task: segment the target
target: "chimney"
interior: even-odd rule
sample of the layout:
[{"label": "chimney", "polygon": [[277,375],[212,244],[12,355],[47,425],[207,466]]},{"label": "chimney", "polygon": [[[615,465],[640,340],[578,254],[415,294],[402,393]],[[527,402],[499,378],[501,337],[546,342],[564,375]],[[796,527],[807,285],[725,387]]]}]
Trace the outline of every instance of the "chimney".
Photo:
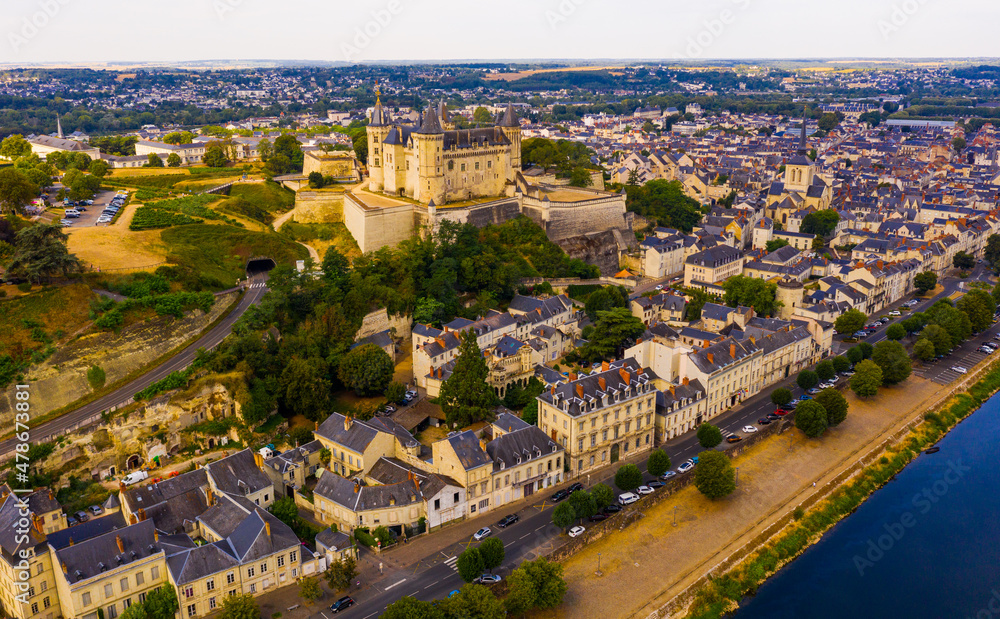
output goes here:
[{"label": "chimney", "polygon": [[755,336],[750,335],[752,336],[750,336],[751,343],[755,345],[756,341],[755,340]]},{"label": "chimney", "polygon": [[484,438],[480,438],[479,444],[481,449],[485,452],[488,441]]},{"label": "chimney", "polygon": [[360,489],[360,481],[359,483],[356,479],[355,481],[354,489],[354,493],[359,493]]},{"label": "chimney", "polygon": [[389,504],[390,506],[394,506],[396,502],[395,497],[392,495],[390,495],[389,500]]},{"label": "chimney", "polygon": [[707,353],[707,359],[710,364],[714,363],[714,354],[712,353]]},{"label": "chimney", "polygon": [[556,389],[555,385],[552,385],[550,391],[550,395],[554,396],[555,394]]},{"label": "chimney", "polygon": [[709,346],[709,342],[708,340],[704,340],[703,343],[703,348],[708,348]]},{"label": "chimney", "polygon": [[136,524],[139,522],[135,513],[134,513],[130,515],[129,520],[129,524],[131,525]]},{"label": "chimney", "polygon": [[734,359],[736,359],[736,348],[735,343],[731,343],[730,348],[730,356]]},{"label": "chimney", "polygon": [[643,340],[642,337],[639,337],[636,342],[637,345],[642,343]]},{"label": "chimney", "polygon": [[569,381],[573,381],[577,380],[578,376],[576,373],[570,373],[568,377]]},{"label": "chimney", "polygon": [[75,544],[75,543],[72,537],[70,537],[68,541],[69,545],[72,546]]},{"label": "chimney", "polygon": [[146,514],[144,508],[139,508],[138,513],[138,517],[140,522],[145,520],[146,518]]},{"label": "chimney", "polygon": [[672,396],[676,395],[675,394],[675,386],[673,385],[671,385],[669,389]]},{"label": "chimney", "polygon": [[208,506],[214,505],[214,494],[211,487],[206,487],[206,501]]},{"label": "chimney", "polygon": [[622,368],[618,370],[621,378],[626,385],[630,384],[630,379],[631,377],[629,372]]},{"label": "chimney", "polygon": [[154,528],[153,534],[154,536],[154,542],[158,542],[158,530]]},{"label": "chimney", "polygon": [[269,538],[271,535],[271,530],[270,523],[266,520],[264,520],[264,525],[266,534]]},{"label": "chimney", "polygon": [[314,431],[318,431],[319,425],[320,425],[318,421],[315,421],[314,424]]},{"label": "chimney", "polygon": [[609,366],[608,362],[604,361],[602,361],[601,371],[607,371],[609,370]]},{"label": "chimney", "polygon": [[599,381],[599,385],[601,390],[603,391],[607,389],[607,383],[605,378],[600,376]]},{"label": "chimney", "polygon": [[576,386],[576,390],[578,397],[582,399],[584,395],[584,389],[582,384],[577,384]]},{"label": "chimney", "polygon": [[116,535],[116,543],[120,553],[124,553],[124,548],[123,541],[120,535]]},{"label": "chimney", "polygon": [[255,464],[257,468],[263,470],[263,455],[258,452],[254,452],[253,455]]},{"label": "chimney", "polygon": [[61,562],[61,568],[64,573],[64,574],[68,574],[68,569],[65,563],[66,562]]},{"label": "chimney", "polygon": [[54,495],[52,490],[50,488],[48,491],[48,495],[50,500],[54,500]]},{"label": "chimney", "polygon": [[353,422],[352,417],[348,415],[344,417],[344,426],[345,432],[349,430]]},{"label": "chimney", "polygon": [[36,531],[40,533],[44,533],[42,524],[41,519],[38,515],[32,514],[33,525]]}]

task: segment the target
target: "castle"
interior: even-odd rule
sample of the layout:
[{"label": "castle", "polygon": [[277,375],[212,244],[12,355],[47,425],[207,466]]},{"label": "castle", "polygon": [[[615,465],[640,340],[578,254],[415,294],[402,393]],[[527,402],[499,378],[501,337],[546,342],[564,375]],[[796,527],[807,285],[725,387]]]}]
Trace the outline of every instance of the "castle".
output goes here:
[{"label": "castle", "polygon": [[[508,106],[496,127],[444,131],[437,109],[429,105],[418,126],[391,123],[379,100],[367,128],[368,148],[369,190],[400,197],[407,197],[428,205],[439,205],[476,198],[501,196],[521,167],[521,127],[512,104]],[[442,118],[445,112],[443,104],[441,108]]]}]

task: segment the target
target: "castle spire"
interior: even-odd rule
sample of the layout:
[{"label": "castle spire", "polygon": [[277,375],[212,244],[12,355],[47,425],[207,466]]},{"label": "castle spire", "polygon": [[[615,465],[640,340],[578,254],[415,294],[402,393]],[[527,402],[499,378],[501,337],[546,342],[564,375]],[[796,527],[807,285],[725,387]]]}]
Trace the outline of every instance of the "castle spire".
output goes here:
[{"label": "castle spire", "polygon": [[799,153],[803,155],[807,154],[806,141],[806,108],[804,105],[803,110],[802,123],[799,146]]},{"label": "castle spire", "polygon": [[386,120],[380,99],[380,89],[377,81],[376,80],[375,91],[377,99],[376,101],[376,105],[373,110],[370,125],[375,126],[382,126],[386,124]]},{"label": "castle spire", "polygon": [[520,124],[512,103],[508,103],[507,107],[500,122],[500,126],[505,127],[520,127]]},{"label": "castle spire", "polygon": [[444,132],[440,123],[434,104],[432,103],[428,105],[428,109],[424,112],[420,128],[416,133],[419,134],[443,134]]},{"label": "castle spire", "polygon": [[63,129],[62,131],[61,122],[61,118],[60,118],[57,113],[57,137],[61,139],[64,138]]}]

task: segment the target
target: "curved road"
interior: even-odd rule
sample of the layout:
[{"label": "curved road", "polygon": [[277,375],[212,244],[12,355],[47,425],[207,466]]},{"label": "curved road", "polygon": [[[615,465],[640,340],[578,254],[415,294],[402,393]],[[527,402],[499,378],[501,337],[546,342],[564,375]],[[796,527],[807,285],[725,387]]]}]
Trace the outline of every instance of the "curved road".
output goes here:
[{"label": "curved road", "polygon": [[[51,437],[101,412],[128,400],[137,392],[175,371],[184,369],[193,361],[199,348],[210,349],[222,341],[231,331],[233,325],[247,310],[250,306],[258,302],[267,291],[267,273],[258,273],[250,277],[247,291],[236,307],[217,325],[179,353],[131,382],[96,400],[30,430],[32,442],[45,442]],[[0,442],[0,460],[12,454],[16,441],[11,438]]]}]

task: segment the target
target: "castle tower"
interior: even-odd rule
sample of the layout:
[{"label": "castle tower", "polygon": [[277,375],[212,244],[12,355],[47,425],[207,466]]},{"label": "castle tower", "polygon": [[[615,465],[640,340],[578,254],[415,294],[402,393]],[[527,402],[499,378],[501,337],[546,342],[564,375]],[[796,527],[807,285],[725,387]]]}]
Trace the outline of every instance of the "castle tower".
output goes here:
[{"label": "castle tower", "polygon": [[500,122],[500,125],[506,136],[511,143],[511,169],[509,173],[509,178],[512,179],[517,172],[521,170],[521,150],[522,130],[515,110],[512,104],[509,103]]},{"label": "castle tower", "polygon": [[806,137],[806,114],[805,107],[803,111],[802,124],[798,152],[787,162],[784,180],[785,189],[789,191],[806,192],[812,183],[815,172],[815,164],[808,156]]},{"label": "castle tower", "polygon": [[376,84],[377,101],[369,124],[366,129],[368,142],[368,152],[367,165],[369,172],[369,191],[382,191],[384,184],[384,177],[383,164],[384,156],[382,144],[389,132],[389,124],[387,116],[380,101],[380,93]]},{"label": "castle tower", "polygon": [[413,194],[414,199],[426,203],[433,201],[438,204],[445,204],[445,179],[443,161],[444,131],[440,124],[435,106],[431,103],[424,113],[420,128],[412,134],[416,151],[418,175]]},{"label": "castle tower", "polygon": [[777,283],[776,300],[782,303],[779,316],[781,319],[786,320],[790,319],[793,313],[794,309],[801,306],[803,302],[804,286],[800,281],[791,278],[785,277]]}]

